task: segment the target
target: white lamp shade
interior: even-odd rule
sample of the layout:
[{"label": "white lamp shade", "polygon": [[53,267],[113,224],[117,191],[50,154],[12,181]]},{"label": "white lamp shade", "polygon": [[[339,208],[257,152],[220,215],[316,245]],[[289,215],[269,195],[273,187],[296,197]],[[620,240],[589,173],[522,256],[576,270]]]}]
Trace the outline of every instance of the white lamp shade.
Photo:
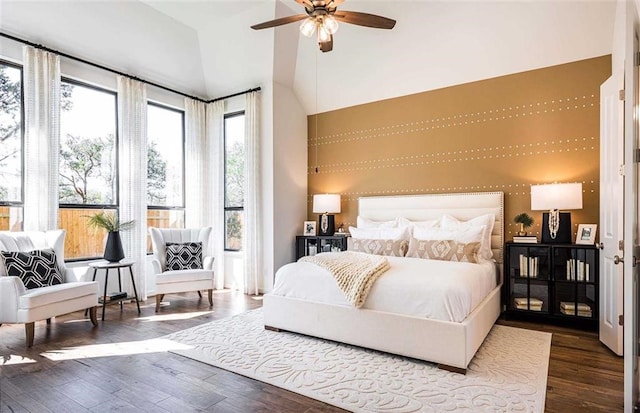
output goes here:
[{"label": "white lamp shade", "polygon": [[531,185],[531,210],[570,210],[583,208],[582,189],[582,183],[556,183],[552,184]]},{"label": "white lamp shade", "polygon": [[341,199],[339,194],[318,194],[313,196],[313,213],[341,213]]}]

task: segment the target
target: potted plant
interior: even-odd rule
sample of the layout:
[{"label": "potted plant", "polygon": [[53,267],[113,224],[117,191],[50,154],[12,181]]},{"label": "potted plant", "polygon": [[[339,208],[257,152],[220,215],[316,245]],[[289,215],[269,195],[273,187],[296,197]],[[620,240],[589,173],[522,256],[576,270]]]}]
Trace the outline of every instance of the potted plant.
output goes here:
[{"label": "potted plant", "polygon": [[520,228],[518,232],[517,233],[518,236],[526,236],[527,234],[526,229],[530,227],[531,227],[534,222],[534,219],[526,213],[522,213],[517,215],[514,219],[516,223],[520,224]]},{"label": "potted plant", "polygon": [[125,231],[130,229],[134,226],[135,220],[120,222],[118,215],[114,212],[109,212],[101,211],[101,212],[88,216],[88,226],[95,229],[103,229],[107,231],[108,235],[103,258],[110,262],[118,262],[124,258],[124,253],[120,236],[120,231]]}]

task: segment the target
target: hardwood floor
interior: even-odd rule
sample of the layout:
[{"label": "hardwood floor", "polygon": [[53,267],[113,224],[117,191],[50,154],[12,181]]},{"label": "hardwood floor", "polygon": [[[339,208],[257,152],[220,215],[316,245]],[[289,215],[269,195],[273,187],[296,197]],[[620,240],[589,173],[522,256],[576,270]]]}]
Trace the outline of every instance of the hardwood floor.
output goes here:
[{"label": "hardwood floor", "polygon": [[[5,359],[0,371],[0,412],[228,412],[232,413],[261,412],[340,412],[344,410],[281,389],[161,350],[151,352],[144,341],[207,322],[240,313],[261,306],[261,300],[237,293],[225,291],[214,293],[214,306],[210,310],[206,297],[199,299],[196,293],[171,295],[164,298],[171,303],[156,314],[154,310],[155,302],[152,298],[141,305],[142,315],[138,316],[134,304],[126,304],[122,313],[116,304],[108,307],[105,320],[94,329],[81,312],[55,318],[49,326],[44,322],[36,323],[34,348],[25,349],[24,325],[1,325],[0,330],[0,354]],[[623,361],[599,343],[596,334],[544,325],[500,320],[500,324],[553,332],[546,405],[546,412],[610,412],[623,411]],[[47,357],[64,357],[61,349],[97,344],[96,349],[119,350],[120,355],[54,361]]]}]

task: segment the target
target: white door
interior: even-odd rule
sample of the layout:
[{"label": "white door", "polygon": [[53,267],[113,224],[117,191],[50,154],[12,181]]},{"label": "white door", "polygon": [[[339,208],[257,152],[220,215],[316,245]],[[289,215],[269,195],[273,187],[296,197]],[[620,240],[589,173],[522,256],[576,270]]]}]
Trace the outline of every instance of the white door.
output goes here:
[{"label": "white door", "polygon": [[639,146],[638,137],[638,100],[640,83],[638,77],[638,58],[639,46],[638,36],[640,24],[636,11],[635,2],[625,2],[626,10],[625,49],[625,93],[624,116],[624,151],[625,173],[624,196],[624,263],[624,300],[624,410],[629,413],[637,411],[640,392],[638,337],[640,318],[638,300],[640,296],[638,280],[638,270],[639,266],[635,264],[640,242],[638,208],[638,160],[636,154]]},{"label": "white door", "polygon": [[611,77],[601,85],[600,94],[600,239],[599,310],[599,339],[617,355],[623,355],[623,326],[620,322],[623,311],[623,266],[615,264],[614,257],[622,254],[623,224],[623,203],[624,177],[621,169],[624,163],[623,154],[624,141],[623,128],[624,102],[620,99],[619,91],[623,89],[623,73]]}]

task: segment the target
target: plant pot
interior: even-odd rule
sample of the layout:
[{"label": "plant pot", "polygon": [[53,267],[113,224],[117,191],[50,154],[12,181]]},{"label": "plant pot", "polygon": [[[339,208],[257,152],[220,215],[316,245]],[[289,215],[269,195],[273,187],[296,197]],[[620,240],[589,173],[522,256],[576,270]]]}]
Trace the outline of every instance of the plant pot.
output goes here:
[{"label": "plant pot", "polygon": [[106,244],[103,258],[110,262],[118,262],[125,257],[122,244],[121,238],[119,232],[115,231],[116,232],[109,232]]}]

